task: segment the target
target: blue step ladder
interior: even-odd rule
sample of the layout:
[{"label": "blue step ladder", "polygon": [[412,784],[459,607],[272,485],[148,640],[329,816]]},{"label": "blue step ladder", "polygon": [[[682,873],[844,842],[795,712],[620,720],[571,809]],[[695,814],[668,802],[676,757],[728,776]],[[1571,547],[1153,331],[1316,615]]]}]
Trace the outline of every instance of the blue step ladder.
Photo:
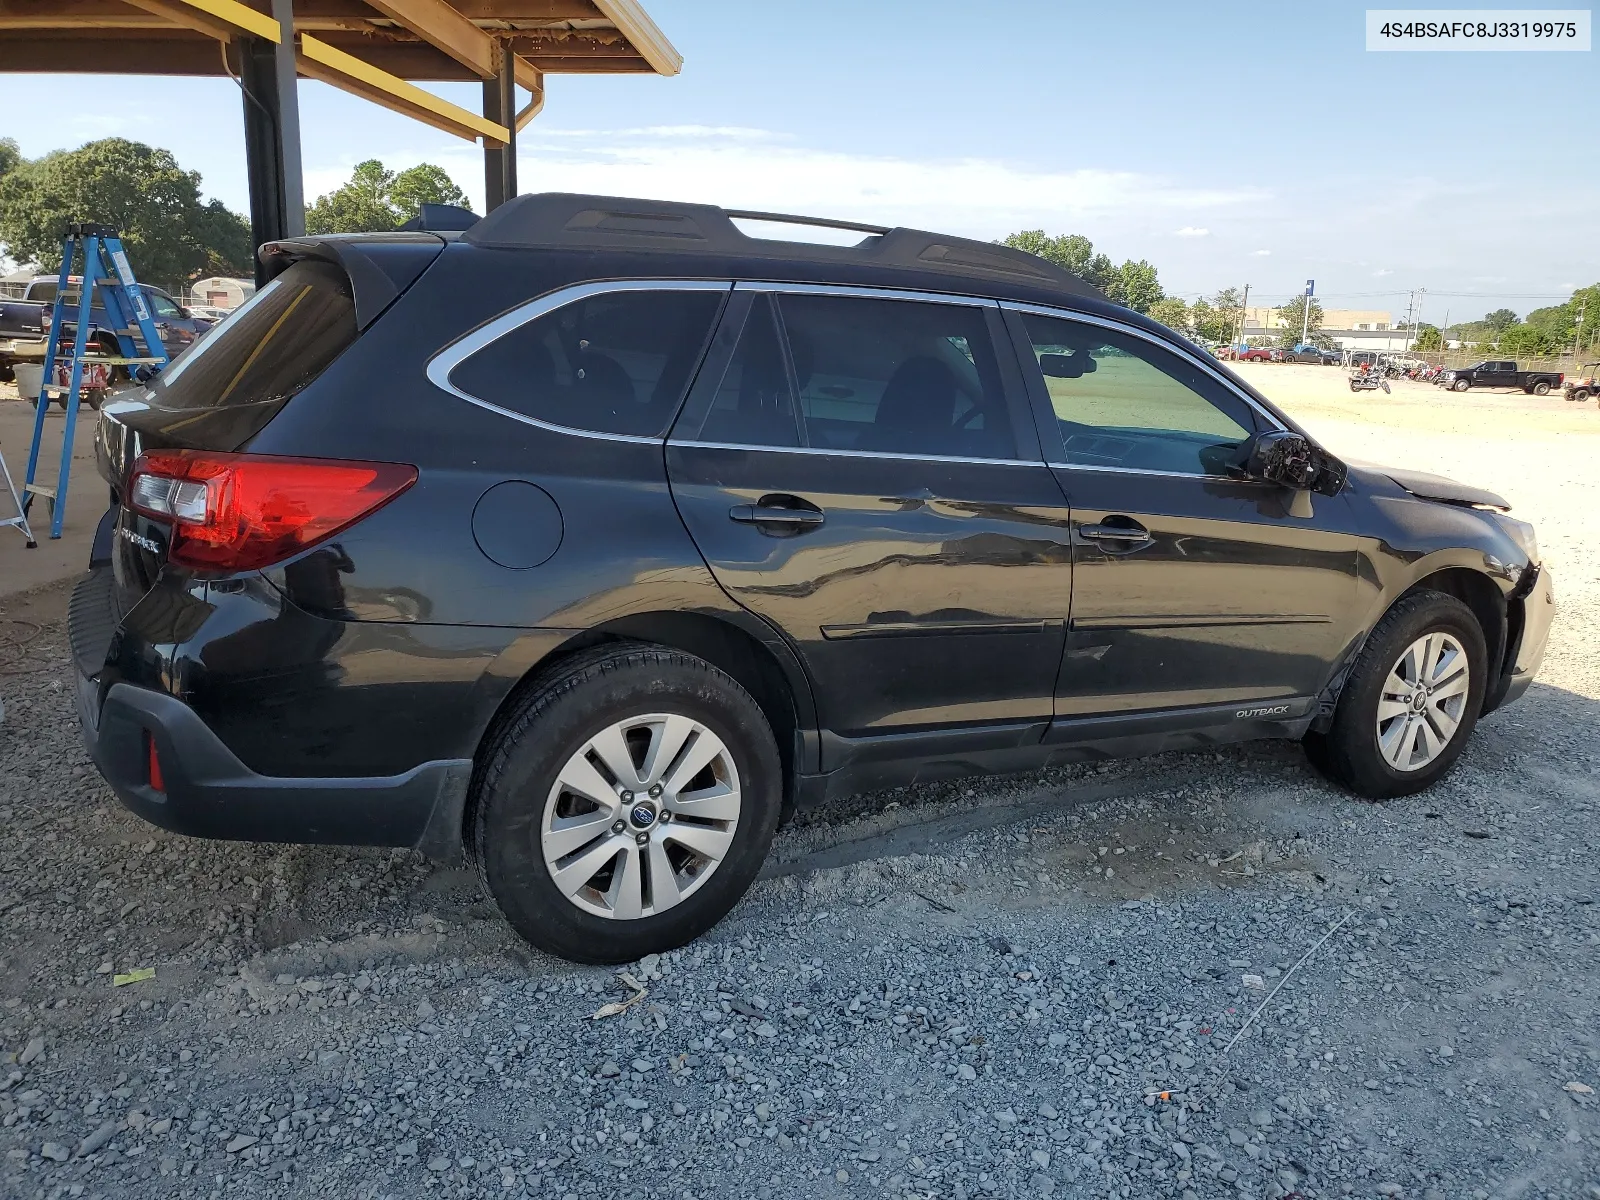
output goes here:
[{"label": "blue step ladder", "polygon": [[[25,516],[35,497],[44,497],[50,509],[50,539],[61,538],[85,363],[132,366],[146,364],[160,368],[168,362],[167,352],[157,333],[148,301],[139,289],[116,229],[90,222],[71,225],[64,236],[61,263],[43,367],[43,381],[36,408],[33,434],[23,489],[22,511]],[[64,397],[65,425],[59,468],[54,484],[39,483],[37,477],[46,415],[52,396]],[[62,357],[60,343],[74,263],[81,251],[83,259],[76,328],[69,356]],[[109,327],[99,329],[116,337],[119,354],[114,357],[88,354],[91,313],[98,297]],[[55,383],[58,362],[71,368],[65,389]],[[140,353],[135,337],[143,340],[144,352]]]}]

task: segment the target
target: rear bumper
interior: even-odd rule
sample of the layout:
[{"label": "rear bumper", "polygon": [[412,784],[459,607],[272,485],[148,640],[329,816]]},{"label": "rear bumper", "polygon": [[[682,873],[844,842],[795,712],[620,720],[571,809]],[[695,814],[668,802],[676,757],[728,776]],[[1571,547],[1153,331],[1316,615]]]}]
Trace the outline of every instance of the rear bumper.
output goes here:
[{"label": "rear bumper", "polygon": [[[76,705],[85,745],[94,763],[124,805],[156,826],[190,836],[273,842],[414,847],[437,858],[458,859],[462,846],[462,816],[471,770],[471,759],[431,760],[393,776],[308,777],[264,775],[245,765],[190,706],[170,694],[126,682],[102,683],[106,653],[118,625],[108,608],[108,572],[86,575],[69,604],[69,634],[75,661]],[[150,756],[153,745],[159,765],[162,787],[151,786]]]},{"label": "rear bumper", "polygon": [[[440,857],[454,857],[460,850],[460,818],[471,770],[471,760],[431,761],[397,776],[316,778],[265,776],[243,765],[189,707],[177,698],[125,683],[114,683],[100,702],[98,681],[79,675],[78,709],[86,746],[97,767],[123,803],[136,814],[162,828],[190,836],[273,842],[415,847]],[[162,789],[151,787],[149,765],[152,744],[161,770]]]}]

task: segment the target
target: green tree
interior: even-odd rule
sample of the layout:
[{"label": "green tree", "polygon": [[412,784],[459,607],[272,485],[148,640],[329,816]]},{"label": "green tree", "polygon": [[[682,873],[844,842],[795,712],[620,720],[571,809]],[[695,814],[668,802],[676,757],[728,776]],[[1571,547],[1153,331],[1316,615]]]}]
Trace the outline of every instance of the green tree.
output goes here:
[{"label": "green tree", "polygon": [[142,280],[176,288],[206,270],[219,269],[233,274],[248,273],[251,263],[248,227],[243,218],[218,203],[200,201],[200,174],[182,170],[170,152],[118,137],[89,143],[74,151],[57,151],[35,160],[20,161],[0,178],[0,242],[10,257],[48,272],[59,270],[62,233],[69,224],[92,220],[118,229],[135,272]]},{"label": "green tree", "polygon": [[448,204],[470,209],[466,195],[443,169],[433,164],[423,163],[396,174],[390,187],[389,200],[401,224],[419,215],[422,203]]},{"label": "green tree", "polygon": [[1441,350],[1445,347],[1442,331],[1436,326],[1426,323],[1420,323],[1417,329],[1417,334],[1413,349],[1424,352]]},{"label": "green tree", "polygon": [[1191,309],[1180,297],[1164,297],[1151,305],[1147,314],[1153,319],[1180,333],[1187,335],[1191,328]]},{"label": "green tree", "polygon": [[0,138],[0,177],[3,177],[23,161],[18,143],[13,138]]},{"label": "green tree", "polygon": [[306,210],[306,227],[309,234],[326,234],[383,231],[393,230],[397,225],[396,215],[387,198],[395,175],[384,168],[380,161],[373,159],[356,164],[350,181],[334,191],[319,197]]},{"label": "green tree", "polygon": [[1491,337],[1497,336],[1505,330],[1518,322],[1519,318],[1512,310],[1502,308],[1487,314],[1483,319],[1483,323],[1486,327]]},{"label": "green tree", "polygon": [[1164,298],[1164,293],[1159,283],[1156,269],[1143,259],[1136,263],[1129,259],[1116,269],[1106,286],[1102,288],[1108,299],[1126,306],[1140,313],[1148,313],[1153,305]]},{"label": "green tree", "polygon": [[[1306,311],[1305,307],[1307,298],[1302,294],[1275,310],[1284,324],[1279,339],[1280,343],[1285,349],[1302,341],[1301,334]],[[1306,341],[1316,342],[1315,334],[1320,331],[1324,315],[1321,304],[1313,298],[1310,302],[1309,321],[1305,322]]]},{"label": "green tree", "polygon": [[1238,334],[1242,305],[1240,293],[1237,288],[1227,288],[1218,292],[1210,302],[1202,300],[1196,302],[1191,313],[1192,327],[1197,337],[1211,343],[1219,344],[1231,341]]},{"label": "green tree", "polygon": [[1034,254],[1065,269],[1104,293],[1108,299],[1142,312],[1148,312],[1151,306],[1164,297],[1155,268],[1145,261],[1126,261],[1119,267],[1114,265],[1109,257],[1094,250],[1092,242],[1081,235],[1047,235],[1042,229],[1012,233],[1002,240],[1002,244]]},{"label": "green tree", "polygon": [[307,232],[314,234],[344,233],[393,230],[419,214],[422,203],[445,203],[468,207],[465,195],[442,168],[426,162],[398,173],[388,171],[378,159],[357,163],[349,182],[332,192],[319,197],[306,210]]}]

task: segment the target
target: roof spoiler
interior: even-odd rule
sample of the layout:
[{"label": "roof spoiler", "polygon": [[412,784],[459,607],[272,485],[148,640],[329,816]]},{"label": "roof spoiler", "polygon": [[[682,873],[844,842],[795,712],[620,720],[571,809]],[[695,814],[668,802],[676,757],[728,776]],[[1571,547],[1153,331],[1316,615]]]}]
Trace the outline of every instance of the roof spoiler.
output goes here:
[{"label": "roof spoiler", "polygon": [[269,277],[276,277],[296,261],[310,258],[333,263],[342,268],[350,281],[358,329],[364,330],[431,265],[445,245],[445,240],[433,232],[404,232],[310,236],[269,242],[261,246],[257,254]]},{"label": "roof spoiler", "polygon": [[[877,265],[980,276],[1012,283],[1025,282],[1056,288],[1081,297],[1103,300],[1101,293],[1074,275],[1035,255],[1002,245],[905,228],[886,228],[853,222],[719,208],[709,205],[564,193],[522,195],[496,208],[464,233],[461,240],[480,247],[523,248],[622,249],[688,254]],[[735,226],[733,218],[862,231],[864,239],[852,245],[830,245],[750,237]]]}]

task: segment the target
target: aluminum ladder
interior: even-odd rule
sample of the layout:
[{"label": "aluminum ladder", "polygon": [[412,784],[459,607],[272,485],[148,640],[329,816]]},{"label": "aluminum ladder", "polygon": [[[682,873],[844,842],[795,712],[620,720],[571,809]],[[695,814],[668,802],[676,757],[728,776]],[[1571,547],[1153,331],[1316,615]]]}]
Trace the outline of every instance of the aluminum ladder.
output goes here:
[{"label": "aluminum ladder", "polygon": [[[35,497],[44,496],[50,510],[50,539],[61,538],[92,310],[99,298],[109,327],[99,329],[115,336],[119,349],[118,364],[150,364],[159,368],[168,362],[167,352],[157,333],[148,301],[136,282],[116,228],[93,223],[72,224],[64,235],[60,271],[55,295],[23,491],[22,513],[25,517]],[[64,396],[65,428],[58,473],[53,484],[40,483],[37,477],[46,415],[52,396]],[[73,266],[81,251],[83,264],[77,304],[77,322],[70,354],[62,358],[60,342]],[[58,362],[71,368],[65,389],[55,384]],[[134,337],[142,339],[146,351],[141,355]]]}]

